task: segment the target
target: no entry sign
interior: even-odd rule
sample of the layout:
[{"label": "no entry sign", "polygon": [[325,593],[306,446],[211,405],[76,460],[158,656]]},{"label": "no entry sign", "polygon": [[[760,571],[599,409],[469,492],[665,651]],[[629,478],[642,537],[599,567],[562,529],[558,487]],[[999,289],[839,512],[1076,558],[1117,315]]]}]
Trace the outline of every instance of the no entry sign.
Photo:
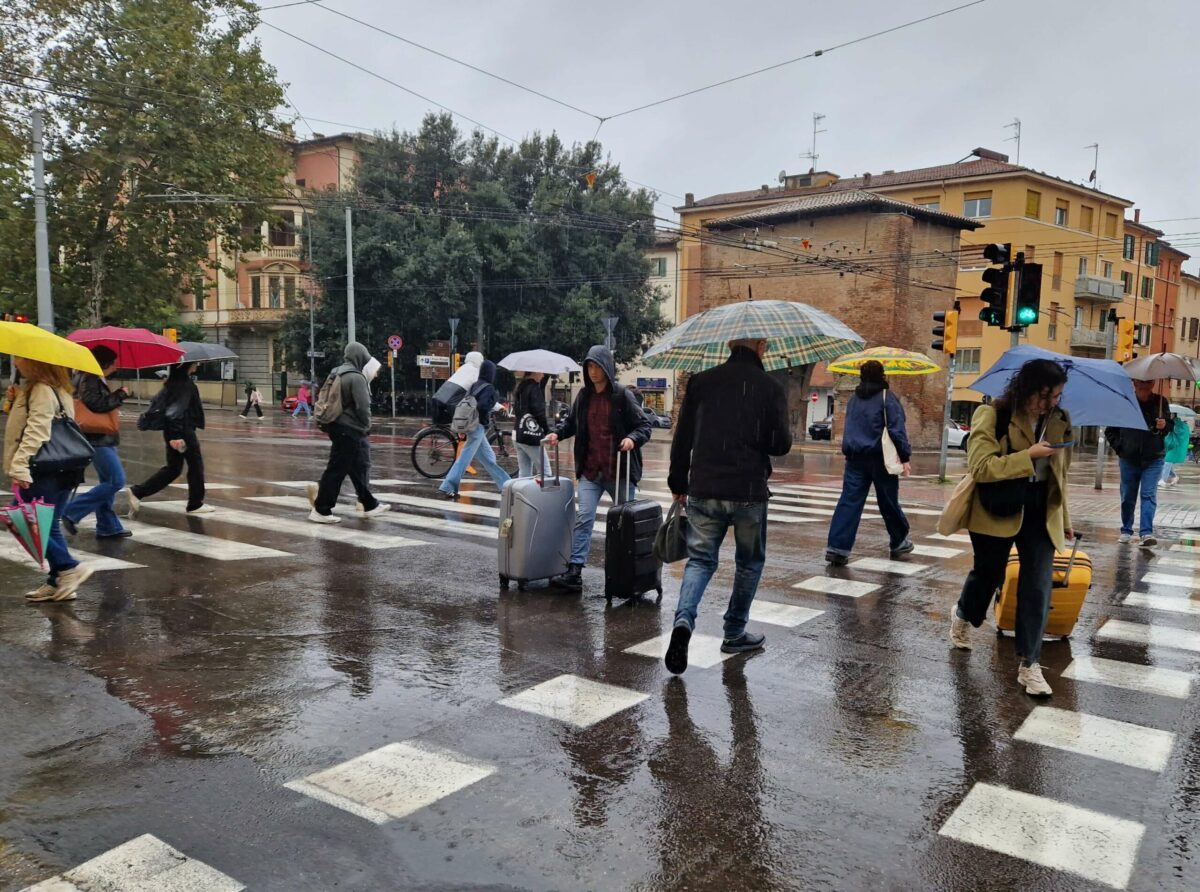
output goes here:
[{"label": "no entry sign", "polygon": [[387,339],[388,347],[393,351],[401,349],[403,345],[403,340],[401,336],[394,334]]}]

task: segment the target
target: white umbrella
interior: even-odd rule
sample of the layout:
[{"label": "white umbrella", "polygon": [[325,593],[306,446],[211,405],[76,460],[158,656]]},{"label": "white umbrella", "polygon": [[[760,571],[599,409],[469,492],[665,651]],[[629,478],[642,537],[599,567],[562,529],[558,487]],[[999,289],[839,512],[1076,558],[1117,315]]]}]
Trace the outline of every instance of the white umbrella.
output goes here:
[{"label": "white umbrella", "polygon": [[1124,364],[1125,371],[1135,380],[1158,380],[1171,379],[1189,381],[1200,381],[1200,362],[1193,358],[1181,354],[1162,352],[1139,357]]},{"label": "white umbrella", "polygon": [[581,366],[572,359],[564,355],[542,349],[536,349],[512,353],[500,360],[498,365],[512,371],[538,372],[550,375],[558,375],[582,371]]}]

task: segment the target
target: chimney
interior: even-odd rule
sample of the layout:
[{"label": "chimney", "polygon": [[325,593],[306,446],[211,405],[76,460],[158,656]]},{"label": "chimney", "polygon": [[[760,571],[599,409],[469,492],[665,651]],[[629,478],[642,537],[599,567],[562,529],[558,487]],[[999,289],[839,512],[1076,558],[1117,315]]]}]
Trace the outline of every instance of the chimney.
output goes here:
[{"label": "chimney", "polygon": [[871,172],[865,172],[862,177],[862,185],[865,187],[869,186],[871,182],[872,176]]},{"label": "chimney", "polygon": [[693,207],[695,203],[694,193],[687,192],[689,193],[685,193],[685,207]]},{"label": "chimney", "polygon": [[762,194],[769,194],[771,188],[766,184],[760,185],[760,190]]},{"label": "chimney", "polygon": [[1006,163],[1010,160],[1008,155],[981,147],[978,147],[972,150],[971,154],[981,159],[990,160]]},{"label": "chimney", "polygon": [[1134,222],[1139,224],[1140,220],[1140,208],[1134,208]]}]

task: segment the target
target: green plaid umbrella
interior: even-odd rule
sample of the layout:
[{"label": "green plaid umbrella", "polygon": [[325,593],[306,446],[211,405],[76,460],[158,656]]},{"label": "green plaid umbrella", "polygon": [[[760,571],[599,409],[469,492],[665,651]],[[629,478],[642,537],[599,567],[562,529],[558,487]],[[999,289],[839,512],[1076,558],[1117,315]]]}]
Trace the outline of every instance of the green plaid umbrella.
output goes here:
[{"label": "green plaid umbrella", "polygon": [[717,366],[728,358],[728,341],[742,339],[765,339],[769,342],[763,360],[765,369],[772,370],[804,365],[831,359],[863,347],[865,340],[836,318],[807,304],[788,301],[769,300],[741,302],[716,307],[692,317],[672,329],[644,354],[643,360],[646,366],[694,372]]}]

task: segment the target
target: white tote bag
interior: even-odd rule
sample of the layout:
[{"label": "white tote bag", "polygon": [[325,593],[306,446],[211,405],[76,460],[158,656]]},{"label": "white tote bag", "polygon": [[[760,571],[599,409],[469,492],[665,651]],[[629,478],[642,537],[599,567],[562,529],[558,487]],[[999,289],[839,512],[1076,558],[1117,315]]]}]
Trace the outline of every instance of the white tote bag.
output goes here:
[{"label": "white tote bag", "polygon": [[889,474],[899,476],[903,470],[903,464],[900,459],[895,445],[888,431],[886,404],[887,390],[881,394],[884,402],[883,414],[884,424],[881,442],[885,469]]}]

